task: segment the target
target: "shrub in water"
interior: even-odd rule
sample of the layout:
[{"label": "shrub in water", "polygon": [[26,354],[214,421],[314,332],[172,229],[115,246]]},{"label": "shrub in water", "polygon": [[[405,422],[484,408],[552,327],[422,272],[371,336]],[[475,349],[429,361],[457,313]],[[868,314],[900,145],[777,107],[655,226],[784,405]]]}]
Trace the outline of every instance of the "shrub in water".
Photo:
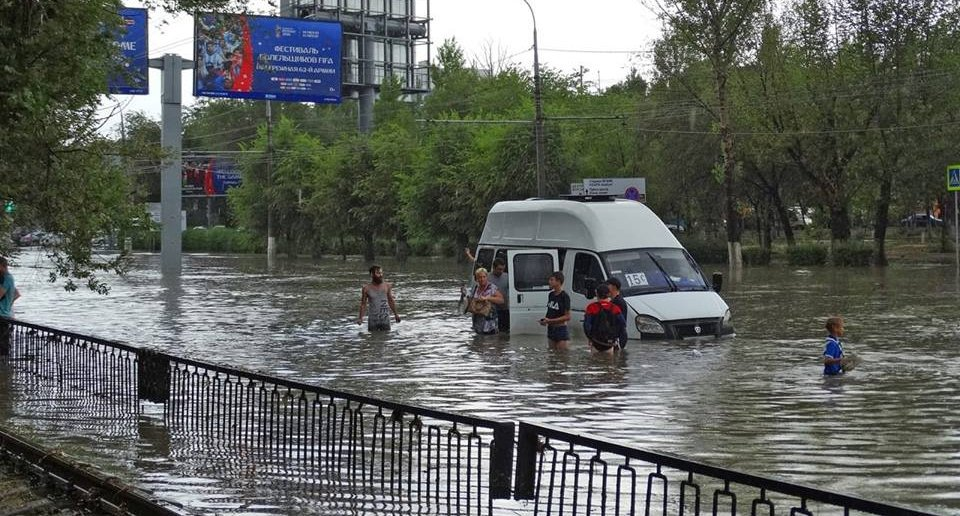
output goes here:
[{"label": "shrub in water", "polygon": [[769,265],[771,261],[771,252],[769,249],[765,249],[760,246],[744,246],[742,249],[742,256],[745,264],[758,266]]},{"label": "shrub in water", "polygon": [[727,263],[727,246],[726,242],[715,240],[705,240],[692,239],[682,242],[683,245],[695,260],[701,264],[722,264]]},{"label": "shrub in water", "polygon": [[872,263],[873,251],[872,247],[862,242],[854,241],[834,244],[831,259],[834,266],[868,266]]},{"label": "shrub in water", "polygon": [[807,266],[822,265],[826,263],[828,252],[827,248],[818,244],[799,244],[787,249],[787,259],[789,264],[795,266]]}]

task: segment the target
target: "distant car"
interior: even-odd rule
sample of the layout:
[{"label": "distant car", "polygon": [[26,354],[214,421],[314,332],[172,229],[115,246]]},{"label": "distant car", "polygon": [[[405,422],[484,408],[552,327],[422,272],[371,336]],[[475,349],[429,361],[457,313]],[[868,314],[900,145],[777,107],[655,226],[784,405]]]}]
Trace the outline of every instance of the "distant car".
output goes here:
[{"label": "distant car", "polygon": [[17,243],[21,246],[33,246],[40,245],[45,237],[46,237],[46,233],[42,231],[31,231],[20,236]]},{"label": "distant car", "polygon": [[805,210],[799,206],[794,206],[789,208],[788,209],[788,216],[791,228],[795,230],[802,230],[807,226],[812,224],[812,220],[808,213],[808,210]]},{"label": "distant car", "polygon": [[61,235],[53,233],[45,233],[40,240],[40,244],[44,246],[53,246],[62,244],[63,238]]},{"label": "distant car", "polygon": [[942,226],[944,223],[942,219],[933,216],[926,213],[919,212],[921,213],[915,213],[900,220],[900,225],[910,227]]}]

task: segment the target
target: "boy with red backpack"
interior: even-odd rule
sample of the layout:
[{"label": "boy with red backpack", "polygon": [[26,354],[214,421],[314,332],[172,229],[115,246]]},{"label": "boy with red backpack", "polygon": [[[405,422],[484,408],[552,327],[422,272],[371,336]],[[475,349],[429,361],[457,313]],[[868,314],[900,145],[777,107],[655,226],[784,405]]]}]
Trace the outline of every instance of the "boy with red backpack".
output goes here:
[{"label": "boy with red backpack", "polygon": [[588,338],[591,349],[600,353],[613,354],[614,349],[620,349],[621,345],[619,341],[621,333],[625,332],[626,325],[624,316],[619,307],[610,301],[609,294],[609,287],[605,284],[601,284],[596,288],[597,300],[586,307],[584,321],[584,331]]}]

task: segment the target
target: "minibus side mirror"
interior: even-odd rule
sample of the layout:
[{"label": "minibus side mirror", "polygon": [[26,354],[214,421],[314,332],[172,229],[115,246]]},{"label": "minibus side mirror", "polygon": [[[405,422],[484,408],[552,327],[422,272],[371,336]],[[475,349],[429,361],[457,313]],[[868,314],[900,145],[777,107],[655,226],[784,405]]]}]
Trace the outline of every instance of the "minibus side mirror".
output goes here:
[{"label": "minibus side mirror", "polygon": [[712,286],[714,291],[718,293],[721,291],[723,283],[723,274],[720,272],[714,272],[712,276]]},{"label": "minibus side mirror", "polygon": [[597,279],[588,277],[584,278],[585,296],[588,299],[594,299],[596,296]]}]

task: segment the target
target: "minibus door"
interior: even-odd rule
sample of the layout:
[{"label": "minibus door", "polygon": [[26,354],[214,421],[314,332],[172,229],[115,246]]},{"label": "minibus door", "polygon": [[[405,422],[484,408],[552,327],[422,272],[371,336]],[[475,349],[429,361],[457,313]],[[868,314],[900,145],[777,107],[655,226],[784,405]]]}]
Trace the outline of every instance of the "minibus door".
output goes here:
[{"label": "minibus door", "polygon": [[558,270],[558,254],[556,249],[543,249],[539,250],[511,250],[507,251],[508,261],[510,334],[546,334],[546,330],[538,321],[545,316],[548,297],[550,290],[548,279],[553,272]]}]

